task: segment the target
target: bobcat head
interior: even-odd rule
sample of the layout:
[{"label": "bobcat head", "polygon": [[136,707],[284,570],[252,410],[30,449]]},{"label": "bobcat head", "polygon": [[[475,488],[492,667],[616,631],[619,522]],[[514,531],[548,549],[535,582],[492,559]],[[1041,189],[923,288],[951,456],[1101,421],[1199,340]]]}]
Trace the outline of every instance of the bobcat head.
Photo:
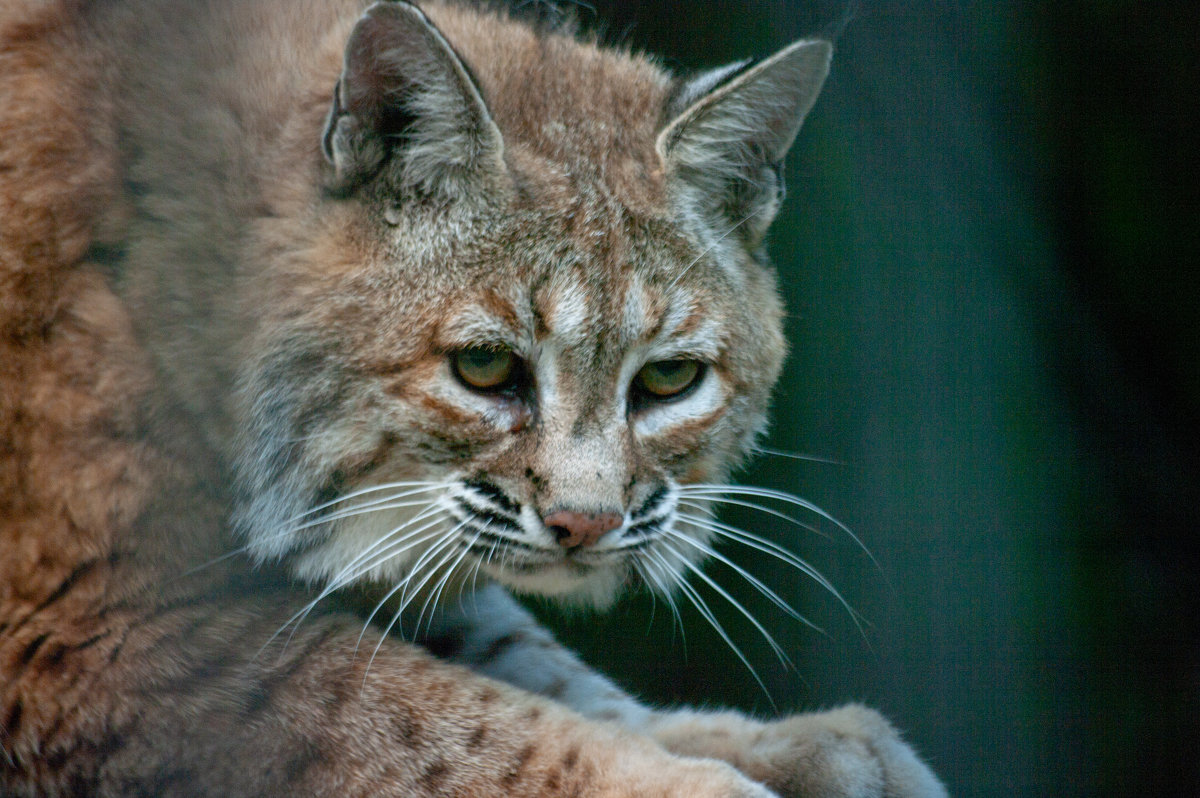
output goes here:
[{"label": "bobcat head", "polygon": [[711,527],[687,521],[704,513],[705,487],[724,479],[764,426],[768,396],[785,352],[775,278],[760,245],[783,194],[780,165],[827,73],[831,47],[823,41],[799,41],[763,61],[737,64],[680,80],[646,60],[496,18],[480,31],[476,16],[451,7],[418,8],[391,2],[372,5],[350,31],[323,129],[304,130],[306,172],[317,176],[298,217],[265,219],[248,234],[253,269],[242,298],[250,331],[239,356],[234,409],[237,526],[257,559],[289,558],[298,576],[334,587],[364,579],[392,584],[405,598],[487,578],[519,590],[603,605],[632,577],[665,590],[708,553]]}]

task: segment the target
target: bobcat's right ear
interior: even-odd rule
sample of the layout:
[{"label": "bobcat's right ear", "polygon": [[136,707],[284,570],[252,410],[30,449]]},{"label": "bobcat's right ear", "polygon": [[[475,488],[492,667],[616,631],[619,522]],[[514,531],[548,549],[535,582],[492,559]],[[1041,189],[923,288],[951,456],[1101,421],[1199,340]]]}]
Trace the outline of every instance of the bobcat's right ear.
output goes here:
[{"label": "bobcat's right ear", "polygon": [[348,193],[382,172],[393,190],[454,199],[477,187],[480,181],[505,174],[502,138],[469,71],[439,31],[418,8],[404,2],[376,2],[357,22],[346,45],[343,72],[336,86],[322,145],[333,172],[329,187],[335,192]]},{"label": "bobcat's right ear", "polygon": [[758,245],[775,215],[783,193],[781,164],[829,71],[832,46],[822,39],[796,42],[763,61],[738,63],[706,73],[680,86],[667,111],[674,117],[660,133],[656,145],[677,201],[689,212],[696,212],[738,233],[752,248]]}]

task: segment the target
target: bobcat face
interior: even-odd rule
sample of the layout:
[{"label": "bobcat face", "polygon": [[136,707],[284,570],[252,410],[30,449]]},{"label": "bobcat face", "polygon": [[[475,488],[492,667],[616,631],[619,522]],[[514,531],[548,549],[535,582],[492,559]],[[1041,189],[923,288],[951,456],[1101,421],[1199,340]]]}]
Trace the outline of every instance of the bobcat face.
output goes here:
[{"label": "bobcat face", "polygon": [[[455,261],[411,250],[410,231],[376,230],[395,239],[384,258],[333,287],[337,305],[354,309],[348,320],[327,319],[320,311],[300,329],[272,335],[274,350],[251,377],[259,391],[254,414],[281,465],[264,494],[289,499],[293,535],[260,538],[269,547],[305,548],[294,563],[299,574],[313,580],[343,579],[351,574],[389,582],[446,578],[448,587],[479,572],[520,590],[605,602],[642,562],[673,573],[703,554],[699,546],[659,545],[673,526],[678,484],[718,480],[763,423],[766,393],[782,355],[771,277],[748,258],[723,266],[686,240],[668,219],[596,216],[603,236],[569,229],[571,216],[508,207],[467,227],[463,239],[445,242]],[[516,252],[508,243],[527,229],[540,232],[536,251]],[[428,308],[401,314],[389,297],[420,294]],[[345,348],[329,349],[330,330],[340,324],[359,331],[338,330]],[[313,303],[323,311],[335,305],[332,299]]]},{"label": "bobcat face", "polygon": [[[829,52],[793,48],[762,64],[675,84],[650,64],[578,46],[540,48],[561,58],[590,60],[604,91],[595,105],[533,119],[492,59],[519,58],[529,42],[508,43],[514,54],[478,53],[470,71],[439,30],[413,7],[379,3],[352,32],[323,137],[325,195],[283,257],[263,295],[249,299],[256,329],[241,368],[238,398],[239,525],[258,558],[289,557],[298,576],[334,587],[364,579],[392,584],[402,603],[491,578],[514,589],[605,604],[632,575],[665,590],[706,553],[708,533],[676,523],[680,486],[722,480],[759,433],[784,350],[773,274],[755,253],[780,196],[777,167],[822,79]],[[541,64],[540,93],[563,93],[556,76],[581,69]],[[639,111],[634,119],[612,119],[612,108]],[[453,11],[442,10],[441,27],[454,31]],[[263,235],[277,249],[282,235]]]}]

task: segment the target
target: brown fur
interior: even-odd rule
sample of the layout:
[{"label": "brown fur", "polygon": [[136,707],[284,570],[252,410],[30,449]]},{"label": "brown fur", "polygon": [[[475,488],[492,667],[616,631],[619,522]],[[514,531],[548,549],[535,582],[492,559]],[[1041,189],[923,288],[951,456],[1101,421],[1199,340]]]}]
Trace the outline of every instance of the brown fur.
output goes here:
[{"label": "brown fur", "polygon": [[[337,484],[408,476],[406,442],[374,426],[392,401],[412,405],[410,424],[430,465],[487,457],[545,511],[581,494],[559,475],[571,452],[527,441],[496,454],[493,428],[427,392],[448,351],[468,344],[447,320],[465,283],[502,319],[514,314],[513,271],[445,268],[445,263],[509,263],[526,278],[549,262],[568,265],[595,296],[642,270],[657,319],[670,308],[669,267],[700,257],[674,222],[670,179],[655,148],[676,82],[651,63],[456,6],[432,6],[431,16],[473,71],[506,147],[507,178],[477,176],[486,190],[458,201],[475,209],[457,217],[435,203],[405,210],[406,260],[397,272],[384,239],[386,203],[327,201],[317,188],[335,180],[320,153],[320,139],[347,38],[363,6],[358,0],[222,2],[19,0],[0,9],[0,790],[4,795],[396,795],[767,796],[767,790],[709,756],[721,757],[787,794],[937,794],[937,785],[878,717],[862,709],[867,738],[900,746],[899,781],[850,792],[820,756],[838,749],[843,718],[806,720],[820,730],[793,766],[756,747],[765,727],[793,743],[810,735],[737,717],[716,732],[679,714],[644,731],[663,742],[581,716],[558,702],[570,685],[561,678],[540,697],[363,628],[354,592],[325,604],[289,635],[273,636],[312,594],[281,564],[234,557],[230,515],[244,487],[230,463],[257,406],[247,397],[280,358],[310,379],[289,406],[297,423],[328,432],[337,445],[304,444],[297,455]],[[740,249],[745,293],[734,302],[719,269],[696,268],[690,289],[697,308],[733,308],[753,296],[754,311],[727,332],[718,364],[740,401],[613,462],[634,482],[669,467],[682,481],[719,478],[756,430],[783,352],[772,276]],[[562,273],[546,270],[531,297],[540,324],[553,324]],[[491,203],[504,201],[510,224],[500,234],[468,235]],[[590,440],[605,441],[601,421],[581,412],[573,428]],[[755,739],[732,751],[713,746],[731,730]],[[530,420],[515,409],[508,433],[519,439]],[[333,341],[336,368],[312,353]],[[855,763],[882,756],[855,742]],[[620,317],[623,297],[613,295],[607,315]],[[812,762],[814,776],[802,785],[795,772]]]}]

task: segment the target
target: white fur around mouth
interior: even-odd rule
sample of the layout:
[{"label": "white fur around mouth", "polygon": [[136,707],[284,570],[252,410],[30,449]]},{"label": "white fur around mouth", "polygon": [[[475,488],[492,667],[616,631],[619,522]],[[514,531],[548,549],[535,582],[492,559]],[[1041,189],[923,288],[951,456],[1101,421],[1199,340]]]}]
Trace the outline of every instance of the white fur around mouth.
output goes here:
[{"label": "white fur around mouth", "polygon": [[534,564],[530,567],[515,567],[511,564],[501,565],[484,565],[481,570],[497,582],[518,593],[552,597],[564,602],[602,608],[613,602],[627,581],[628,568],[615,563],[608,567],[586,564],[573,557],[562,556],[553,561]]}]

